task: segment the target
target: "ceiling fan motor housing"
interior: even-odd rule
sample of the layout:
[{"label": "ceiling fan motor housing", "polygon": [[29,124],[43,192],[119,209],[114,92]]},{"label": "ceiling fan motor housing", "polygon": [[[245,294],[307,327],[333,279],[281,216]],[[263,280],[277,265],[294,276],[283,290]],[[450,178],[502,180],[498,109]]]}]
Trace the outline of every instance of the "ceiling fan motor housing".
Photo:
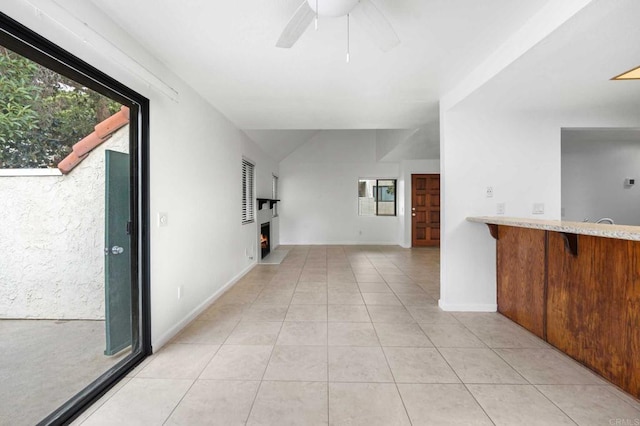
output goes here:
[{"label": "ceiling fan motor housing", "polygon": [[[307,0],[309,7],[320,16],[337,17],[346,15],[358,5],[359,0]],[[316,12],[316,3],[319,9]]]}]

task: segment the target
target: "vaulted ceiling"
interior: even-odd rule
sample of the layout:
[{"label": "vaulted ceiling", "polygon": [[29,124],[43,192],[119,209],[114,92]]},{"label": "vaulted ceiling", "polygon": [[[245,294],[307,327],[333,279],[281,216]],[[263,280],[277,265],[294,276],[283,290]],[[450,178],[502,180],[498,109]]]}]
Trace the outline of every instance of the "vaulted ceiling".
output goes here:
[{"label": "vaulted ceiling", "polygon": [[[351,62],[345,62],[347,34],[345,17],[320,19],[318,31],[311,26],[291,49],[274,47],[280,34],[294,12],[305,0],[182,1],[162,0],[91,0],[149,51],[199,92],[206,99],[278,160],[310,139],[318,131],[328,129],[403,129],[412,131],[397,133],[411,135],[384,160],[395,161],[407,156],[438,158],[437,122],[440,98],[483,62],[536,14],[551,4],[550,0],[372,0],[394,28],[402,43],[390,51],[382,52],[356,22],[352,22],[350,33]],[[550,40],[538,44],[523,62],[516,63],[473,97],[480,104],[487,99],[511,107],[520,105],[523,98],[531,101],[529,106],[546,105],[553,94],[565,90],[570,95],[561,99],[567,106],[583,101],[598,102],[584,92],[590,79],[611,77],[606,62],[619,67],[634,60],[640,63],[636,41],[623,50],[618,46],[607,48],[607,43],[620,43],[621,34],[628,30],[637,41],[638,30],[633,21],[639,6],[636,0],[593,0],[595,12],[584,14],[573,27],[555,32]],[[573,76],[572,62],[580,64],[586,74]]]},{"label": "vaulted ceiling", "polygon": [[439,96],[495,49],[549,0],[373,0],[397,32],[402,43],[387,53],[379,50],[355,21],[351,26],[350,44],[351,62],[346,64],[346,18],[321,18],[317,32],[311,26],[291,49],[276,48],[275,44],[290,17],[304,0],[182,1],[160,0],[91,0],[157,57],[190,84],[241,129],[356,129],[415,128],[436,116]]}]

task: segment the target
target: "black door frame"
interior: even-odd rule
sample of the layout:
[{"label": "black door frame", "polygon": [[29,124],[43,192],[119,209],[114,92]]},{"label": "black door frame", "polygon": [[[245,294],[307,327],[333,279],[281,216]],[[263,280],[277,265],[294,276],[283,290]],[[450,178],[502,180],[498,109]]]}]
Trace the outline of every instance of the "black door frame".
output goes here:
[{"label": "black door frame", "polygon": [[113,99],[130,108],[130,170],[131,174],[132,238],[131,242],[132,252],[131,264],[132,276],[132,307],[137,305],[138,309],[132,309],[132,353],[108,370],[44,419],[38,424],[43,425],[55,425],[69,423],[104,394],[145,358],[152,353],[150,308],[149,211],[149,102],[146,98],[4,14],[0,11],[0,44],[15,52],[80,83],[93,90]]}]

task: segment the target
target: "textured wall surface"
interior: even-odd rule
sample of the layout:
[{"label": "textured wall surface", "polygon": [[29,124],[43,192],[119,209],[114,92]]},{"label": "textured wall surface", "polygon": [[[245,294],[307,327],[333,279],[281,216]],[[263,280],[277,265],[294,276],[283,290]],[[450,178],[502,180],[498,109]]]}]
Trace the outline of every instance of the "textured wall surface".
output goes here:
[{"label": "textured wall surface", "polygon": [[113,134],[111,139],[95,149],[79,166],[65,176],[0,177],[0,290],[0,318],[104,319],[104,203],[105,189],[104,154],[105,148],[128,153],[128,125]]}]

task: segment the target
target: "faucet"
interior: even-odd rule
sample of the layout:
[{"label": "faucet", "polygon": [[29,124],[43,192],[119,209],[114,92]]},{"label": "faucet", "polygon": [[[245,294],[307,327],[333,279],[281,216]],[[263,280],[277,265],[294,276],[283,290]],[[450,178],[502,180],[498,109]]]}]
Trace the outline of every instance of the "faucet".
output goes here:
[{"label": "faucet", "polygon": [[614,224],[614,223],[613,219],[606,217],[604,218],[599,219],[596,223],[600,224],[601,223],[605,223]]}]

